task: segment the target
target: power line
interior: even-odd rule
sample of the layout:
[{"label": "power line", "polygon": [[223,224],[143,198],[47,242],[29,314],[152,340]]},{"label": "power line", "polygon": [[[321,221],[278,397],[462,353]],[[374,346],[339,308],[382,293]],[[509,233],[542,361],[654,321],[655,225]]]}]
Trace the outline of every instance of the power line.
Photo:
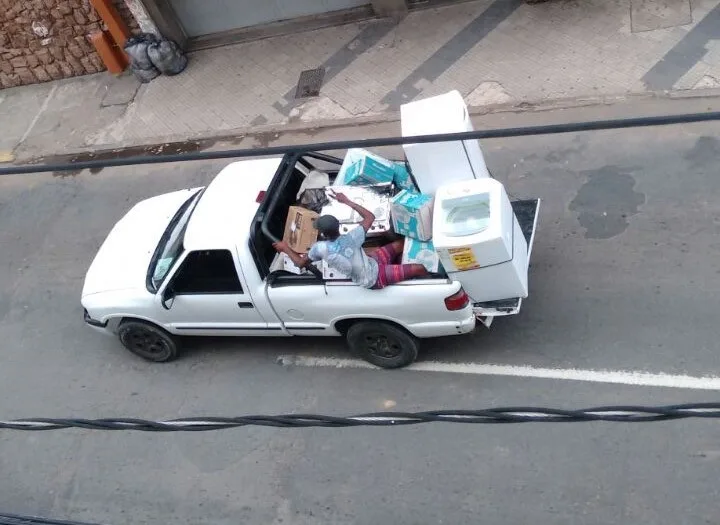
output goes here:
[{"label": "power line", "polygon": [[435,422],[473,424],[587,422],[653,422],[692,418],[720,418],[720,403],[693,403],[680,405],[658,406],[609,406],[575,410],[535,407],[511,407],[476,410],[445,410],[414,412],[380,412],[341,417],[313,414],[255,415],[236,417],[198,417],[156,421],[143,419],[127,418],[80,419],[74,418],[34,418],[0,421],[0,429],[26,431],[41,431],[77,428],[88,430],[130,430],[148,432],[191,432],[219,430],[250,426],[264,426],[286,428],[298,428],[317,427],[333,428],[367,426],[401,426]]},{"label": "power line", "polygon": [[[328,142],[291,146],[292,145],[247,149],[236,149],[220,151],[191,152],[163,155],[150,155],[59,163],[0,167],[0,176],[5,175],[65,171],[147,164],[269,156],[278,156],[291,153],[296,154],[303,154],[308,152],[341,150],[351,148],[364,148],[478,139],[490,139],[566,133],[694,123],[720,120],[720,112],[708,112],[686,114],[604,120],[475,131],[459,133],[405,137],[395,137]],[[79,152],[78,157],[84,156]]]},{"label": "power line", "polygon": [[0,513],[0,525],[90,525],[90,524],[73,521],[57,520],[50,519],[31,516],[23,516],[14,514]]}]

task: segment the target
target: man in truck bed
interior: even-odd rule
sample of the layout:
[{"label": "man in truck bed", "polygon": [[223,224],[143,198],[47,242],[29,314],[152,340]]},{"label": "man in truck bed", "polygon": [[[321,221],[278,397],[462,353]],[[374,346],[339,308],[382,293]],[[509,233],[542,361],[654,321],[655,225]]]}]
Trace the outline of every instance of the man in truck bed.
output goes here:
[{"label": "man in truck bed", "polygon": [[330,193],[331,197],[355,210],[362,218],[361,226],[344,235],[340,235],[340,223],[334,216],[326,215],[320,217],[315,221],[315,226],[324,239],[314,244],[306,255],[296,253],[284,241],[273,244],[276,250],[287,254],[296,266],[303,267],[320,260],[325,260],[332,269],[349,276],[354,283],[369,289],[381,289],[389,285],[413,278],[428,277],[429,273],[422,264],[397,264],[403,252],[404,240],[400,239],[372,251],[368,255],[363,248],[367,232],[375,219],[374,214],[360,205],[349,200],[347,196],[341,193]]}]

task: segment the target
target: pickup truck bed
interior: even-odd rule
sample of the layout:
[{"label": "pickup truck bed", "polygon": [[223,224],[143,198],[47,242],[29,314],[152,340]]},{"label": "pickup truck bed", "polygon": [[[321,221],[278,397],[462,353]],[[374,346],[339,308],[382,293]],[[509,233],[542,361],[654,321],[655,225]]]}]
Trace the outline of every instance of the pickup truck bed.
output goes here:
[{"label": "pickup truck bed", "polygon": [[[475,322],[471,304],[459,310],[448,310],[444,300],[460,291],[461,284],[446,277],[408,281],[380,290],[367,290],[347,280],[327,280],[312,274],[298,275],[272,267],[277,254],[271,244],[281,238],[289,207],[295,204],[298,191],[308,171],[312,169],[321,169],[333,176],[342,160],[314,152],[303,156],[290,156],[284,160],[267,189],[265,199],[260,203],[250,232],[249,247],[258,271],[264,282],[266,296],[272,305],[286,335],[303,335],[330,336],[343,334],[348,326],[363,319],[383,320],[402,327],[413,335],[420,338],[453,335],[472,331]],[[322,161],[317,165],[310,164],[309,160]],[[407,309],[408,304],[417,305],[412,309]]]}]

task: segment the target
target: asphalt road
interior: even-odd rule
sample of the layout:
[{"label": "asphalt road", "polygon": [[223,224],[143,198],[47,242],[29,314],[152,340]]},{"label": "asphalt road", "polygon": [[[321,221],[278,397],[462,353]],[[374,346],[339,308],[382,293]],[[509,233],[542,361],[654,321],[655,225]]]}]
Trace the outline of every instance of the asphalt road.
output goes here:
[{"label": "asphalt road", "polygon": [[[478,426],[429,424],[411,428],[286,430],[254,428],[189,435],[63,431],[44,433],[0,432],[0,511],[101,523],[414,524],[438,523],[557,524],[719,524],[717,479],[720,457],[717,422],[688,420],[653,424],[549,424]],[[664,404],[717,399],[717,392],[549,380],[404,371],[282,367],[274,361],[281,354],[345,357],[342,340],[197,340],[178,362],[156,366],[135,358],[114,341],[84,327],[79,299],[84,272],[111,225],[136,201],[162,192],[208,182],[223,162],[111,169],[65,177],[46,175],[0,177],[0,417],[131,416],[155,418],[293,412],[344,414],[380,410],[394,404],[394,410],[530,405],[570,408],[609,404]],[[717,285],[720,268],[718,163],[720,140],[717,124],[489,141],[483,145],[493,172],[518,197],[541,196],[543,205],[531,272],[531,294],[519,316],[501,320],[471,336],[426,343],[421,360],[720,376],[717,354]]]}]

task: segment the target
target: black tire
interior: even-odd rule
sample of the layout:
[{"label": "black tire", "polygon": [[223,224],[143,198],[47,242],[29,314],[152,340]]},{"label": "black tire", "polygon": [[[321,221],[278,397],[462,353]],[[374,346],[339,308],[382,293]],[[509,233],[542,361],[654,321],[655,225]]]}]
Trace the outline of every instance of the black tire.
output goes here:
[{"label": "black tire", "polygon": [[347,332],[346,338],[352,352],[368,362],[382,368],[391,369],[407,366],[417,359],[419,347],[419,340],[402,329],[391,324],[377,321],[363,321],[352,325]]},{"label": "black tire", "polygon": [[155,325],[147,322],[136,320],[129,320],[122,323],[118,330],[118,336],[122,344],[133,353],[149,361],[156,362],[166,362],[171,361],[177,358],[179,354],[179,346],[175,338],[164,330]]}]

